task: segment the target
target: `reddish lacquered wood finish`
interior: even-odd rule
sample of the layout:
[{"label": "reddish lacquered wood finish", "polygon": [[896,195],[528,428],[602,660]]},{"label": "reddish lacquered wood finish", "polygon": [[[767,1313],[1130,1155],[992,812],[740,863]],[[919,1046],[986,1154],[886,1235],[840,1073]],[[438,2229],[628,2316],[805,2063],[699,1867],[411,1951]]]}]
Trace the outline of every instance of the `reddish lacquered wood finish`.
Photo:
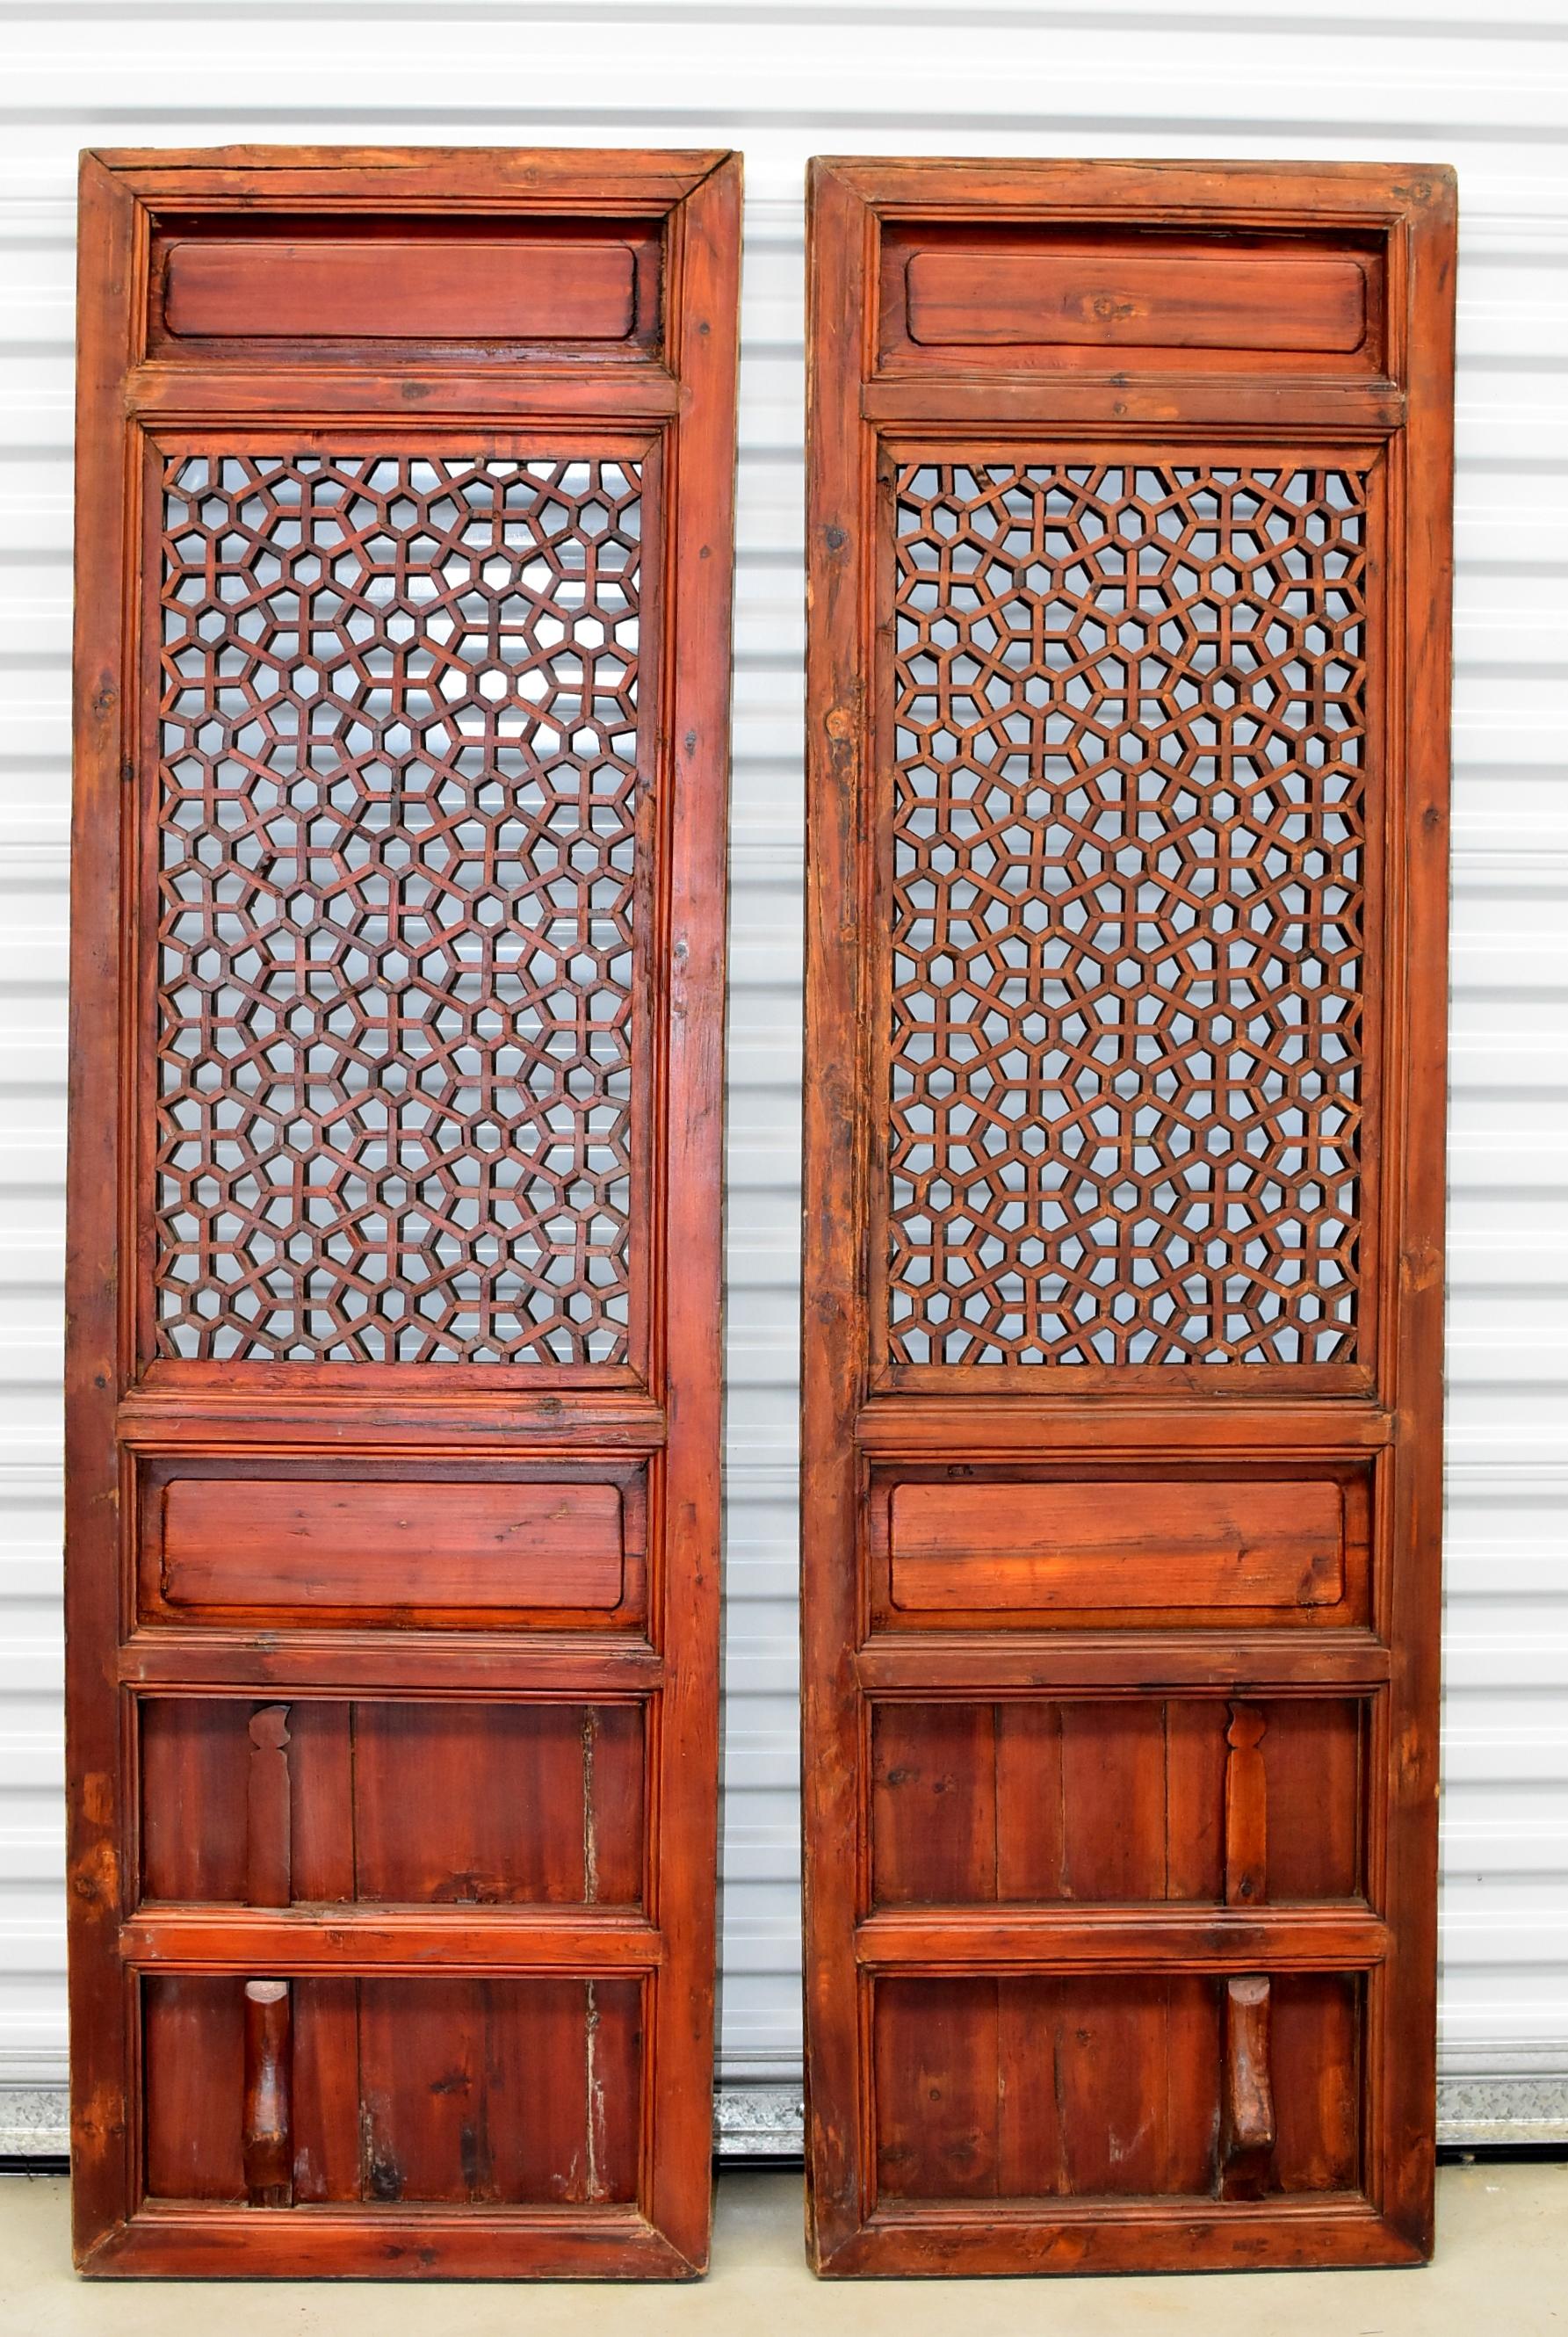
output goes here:
[{"label": "reddish lacquered wood finish", "polygon": [[167,331],[182,338],[355,339],[621,340],[631,331],[635,315],[636,260],[627,244],[551,242],[505,253],[501,268],[495,243],[429,237],[404,241],[187,240],[170,244],[165,264],[164,319]]},{"label": "reddish lacquered wood finish", "polygon": [[1442,169],[826,161],[810,190],[808,901],[803,1444],[806,1997],[811,2251],[834,2274],[1161,2270],[1418,2262],[1432,2247],[1442,1215],[1454,182]]},{"label": "reddish lacquered wood finish", "polygon": [[88,155],[83,162],[68,1463],[73,2160],[78,2263],[93,2273],[687,2278],[708,2250],[716,1844],[722,983],[740,174],[732,154],[278,150]]}]

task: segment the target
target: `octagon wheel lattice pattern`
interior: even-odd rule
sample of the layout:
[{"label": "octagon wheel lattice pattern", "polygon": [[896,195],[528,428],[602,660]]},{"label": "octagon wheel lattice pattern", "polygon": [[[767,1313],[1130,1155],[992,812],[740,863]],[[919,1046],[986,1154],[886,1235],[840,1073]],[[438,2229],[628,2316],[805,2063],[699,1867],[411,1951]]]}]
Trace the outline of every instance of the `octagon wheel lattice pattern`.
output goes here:
[{"label": "octagon wheel lattice pattern", "polygon": [[180,1358],[616,1364],[628,1356],[633,912],[641,491],[638,465],[618,462],[209,454],[170,459],[163,485],[156,1309],[159,1352]]},{"label": "octagon wheel lattice pattern", "polygon": [[890,1354],[904,1364],[1341,1364],[1356,1360],[1362,1035],[1368,476],[1341,468],[1040,462],[907,464],[897,475],[890,1278]]}]

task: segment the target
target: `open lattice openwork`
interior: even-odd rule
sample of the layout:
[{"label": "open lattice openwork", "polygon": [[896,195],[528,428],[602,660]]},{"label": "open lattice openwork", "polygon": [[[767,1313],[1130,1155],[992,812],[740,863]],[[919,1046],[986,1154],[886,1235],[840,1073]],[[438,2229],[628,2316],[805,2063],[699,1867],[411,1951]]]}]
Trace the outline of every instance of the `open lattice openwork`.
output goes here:
[{"label": "open lattice openwork", "polygon": [[640,484],[638,465],[617,461],[200,454],[169,461],[163,503],[157,1314],[160,1352],[183,1358],[611,1364],[628,1355],[634,811],[637,758]]},{"label": "open lattice openwork", "polygon": [[890,1276],[891,1355],[903,1364],[1342,1364],[1356,1356],[1366,681],[1366,477],[1336,466],[1056,462],[910,464],[898,474]]}]

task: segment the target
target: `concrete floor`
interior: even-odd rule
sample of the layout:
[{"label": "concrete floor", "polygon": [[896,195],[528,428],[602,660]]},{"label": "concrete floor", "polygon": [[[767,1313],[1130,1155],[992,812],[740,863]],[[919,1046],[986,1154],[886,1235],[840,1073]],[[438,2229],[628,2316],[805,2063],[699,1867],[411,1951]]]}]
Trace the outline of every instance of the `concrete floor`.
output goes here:
[{"label": "concrete floor", "polygon": [[0,2329],[6,2337],[180,2337],[183,2331],[227,2337],[956,2337],[982,2327],[988,2337],[1568,2337],[1568,2164],[1446,2167],[1439,2175],[1439,2251],[1426,2271],[981,2283],[813,2283],[802,2258],[800,2176],[738,2170],[719,2180],[714,2271],[701,2286],[625,2288],[220,2283],[80,2282],[69,2269],[67,2185],[59,2177],[0,2176]]}]

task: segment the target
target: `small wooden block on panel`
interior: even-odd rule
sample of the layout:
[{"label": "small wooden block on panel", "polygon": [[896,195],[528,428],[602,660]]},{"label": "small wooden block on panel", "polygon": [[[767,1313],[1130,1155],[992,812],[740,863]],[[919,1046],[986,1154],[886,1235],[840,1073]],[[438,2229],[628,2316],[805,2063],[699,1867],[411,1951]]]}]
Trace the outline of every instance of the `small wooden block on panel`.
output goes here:
[{"label": "small wooden block on panel", "polygon": [[913,1609],[1184,1609],[1328,1606],[1339,1601],[1344,1588],[1344,1515],[1339,1488],[1325,1481],[1178,1482],[1081,1481],[1033,1484],[907,1484],[895,1488],[891,1511],[891,1589],[894,1606]]}]

